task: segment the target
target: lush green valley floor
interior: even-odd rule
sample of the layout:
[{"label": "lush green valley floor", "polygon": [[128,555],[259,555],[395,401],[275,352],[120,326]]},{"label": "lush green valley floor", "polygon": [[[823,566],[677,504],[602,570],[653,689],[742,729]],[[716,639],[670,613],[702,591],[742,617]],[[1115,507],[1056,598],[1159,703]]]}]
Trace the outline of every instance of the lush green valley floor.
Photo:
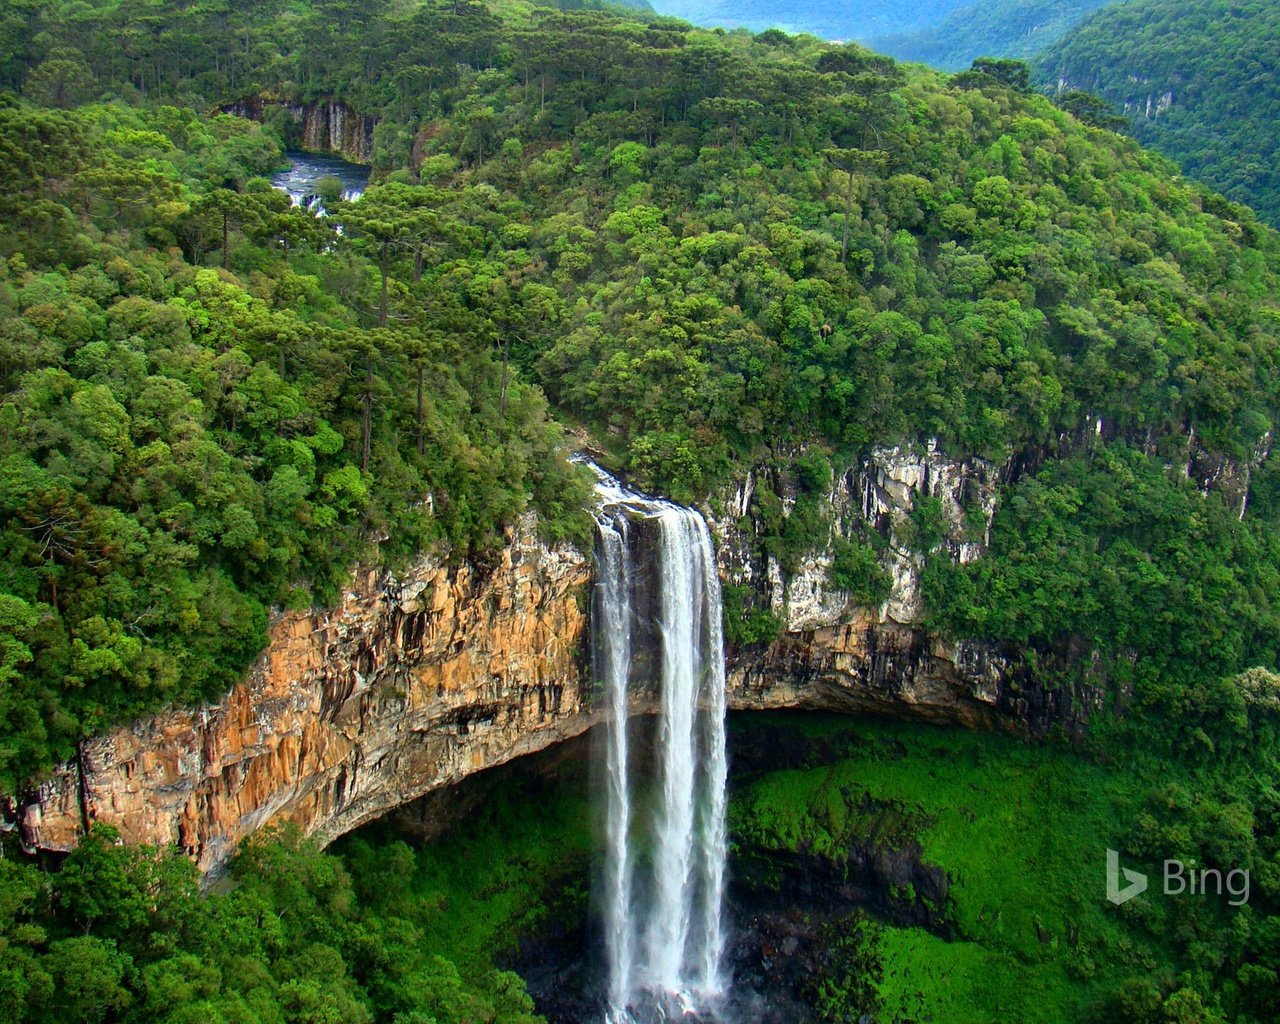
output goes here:
[{"label": "lush green valley floor", "polygon": [[[1223,1018],[1202,1004],[1200,992],[1216,992],[1244,1004],[1251,990],[1225,974],[1230,958],[1262,964],[1244,936],[1265,940],[1269,923],[1261,910],[1229,908],[1225,900],[1160,895],[1157,863],[1162,855],[1190,858],[1214,841],[1227,843],[1231,828],[1206,807],[1239,809],[1247,785],[1238,771],[1200,774],[1140,755],[1115,764],[1076,751],[1002,736],[877,719],[782,713],[738,715],[730,721],[734,763],[731,816],[737,915],[751,916],[750,862],[775,857],[784,870],[821,873],[821,864],[836,865],[832,879],[853,874],[851,850],[915,851],[921,864],[946,872],[946,898],[925,908],[929,927],[908,923],[928,898],[905,885],[872,895],[870,946],[879,977],[879,1006],[845,1006],[849,1020],[872,1008],[878,1020],[1048,1024],[1086,1020],[1215,1021]],[[389,882],[377,872],[390,843],[406,853],[385,823],[350,838],[337,848],[366,898],[376,901],[386,892],[402,892],[430,912],[417,918],[428,949],[457,963],[469,984],[492,986],[494,958],[510,963],[521,936],[574,930],[587,910],[591,835],[586,764],[579,758],[556,767],[557,779],[521,777],[519,763],[500,777],[477,780],[487,793],[443,839],[417,849],[400,879]],[[1152,874],[1152,890],[1117,909],[1104,899],[1106,848],[1123,850],[1126,863]],[[834,890],[826,907],[821,892],[803,911],[817,918],[830,909],[836,939],[847,920]],[[1233,855],[1220,847],[1215,854],[1220,864]],[[811,857],[807,869],[786,858]]]},{"label": "lush green valley floor", "polygon": [[[748,748],[733,779],[732,832],[736,856],[752,851],[807,852],[838,861],[850,845],[869,839],[886,848],[918,841],[924,863],[944,868],[951,887],[940,917],[950,935],[883,922],[874,932],[883,969],[881,1019],[931,1019],[950,1022],[1077,1022],[1129,977],[1176,975],[1176,956],[1143,921],[1161,910],[1149,899],[1118,910],[1104,900],[1105,849],[1120,848],[1145,799],[1149,781],[1076,754],[1002,736],[871,719],[783,714],[739,716],[733,720],[734,749]],[[562,782],[538,784],[536,793],[501,785],[442,840],[418,849],[406,882],[414,900],[435,908],[424,922],[424,941],[475,977],[486,973],[490,957],[513,953],[516,937],[547,923],[548,916],[584,913],[590,827],[584,765],[571,763]],[[383,824],[351,838],[337,847],[360,886],[394,837]],[[749,747],[762,730],[802,767],[752,771]],[[915,893],[892,894],[909,903]]]},{"label": "lush green valley floor", "polygon": [[[1121,846],[1129,811],[1142,793],[1140,781],[1067,752],[1028,745],[1011,738],[893,722],[786,716],[786,729],[823,742],[829,752],[805,768],[768,773],[739,786],[734,796],[734,834],[738,841],[791,849],[807,847],[837,852],[867,830],[884,834],[890,844],[919,841],[925,862],[944,868],[951,882],[946,919],[954,924],[955,938],[950,942],[917,928],[886,928],[883,933],[884,995],[887,1008],[900,1008],[908,1017],[955,1021],[1064,1021],[1081,1019],[1081,1008],[1105,986],[1151,963],[1165,962],[1166,953],[1133,931],[1103,899],[1105,848]],[[738,722],[740,729],[758,728],[760,723]]]},{"label": "lush green valley floor", "polygon": [[[815,1020],[986,1022],[1128,1021],[1149,1024],[1268,1020],[1276,945],[1274,832],[1279,817],[1269,725],[1242,761],[1226,757],[1200,773],[1136,756],[1137,770],[1016,738],[880,720],[781,713],[732,717],[731,827],[735,966],[767,945],[770,913],[804,938],[796,955],[805,975],[787,991],[760,985],[766,999],[823,1005]],[[0,1019],[19,1021],[92,1020],[373,1024],[533,1024],[539,1019],[523,981],[504,967],[520,967],[534,993],[577,991],[585,986],[593,836],[586,747],[527,759],[477,777],[418,813],[417,822],[449,829],[429,843],[413,839],[413,811],[398,813],[321,851],[294,835],[260,836],[239,856],[227,891],[200,898],[192,864],[175,854],[117,845],[101,830],[48,875],[7,856],[0,863]],[[1254,870],[1252,902],[1236,910],[1220,899],[1163,896],[1157,888],[1115,909],[1103,897],[1107,846],[1122,850],[1126,864],[1150,872],[1164,855]]]}]

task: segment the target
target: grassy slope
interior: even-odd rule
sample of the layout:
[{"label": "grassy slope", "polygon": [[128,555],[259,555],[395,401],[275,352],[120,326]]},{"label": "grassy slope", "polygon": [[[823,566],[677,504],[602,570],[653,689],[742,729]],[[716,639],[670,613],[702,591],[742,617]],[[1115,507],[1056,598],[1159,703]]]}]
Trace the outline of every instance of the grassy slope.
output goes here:
[{"label": "grassy slope", "polygon": [[896,723],[824,717],[808,719],[791,716],[787,722],[814,737],[838,737],[841,759],[754,779],[734,795],[734,835],[774,836],[779,846],[797,846],[848,827],[854,836],[868,824],[843,810],[866,795],[921,823],[915,831],[927,862],[945,868],[951,880],[951,916],[959,941],[946,941],[919,929],[886,928],[883,943],[886,1007],[914,1017],[951,1022],[1072,1021],[1105,984],[1165,960],[1164,952],[1136,933],[1103,899],[1104,850],[1118,845],[1143,783],[1067,752],[1026,745],[1009,738]]},{"label": "grassy slope", "polygon": [[[1119,844],[1146,782],[1064,751],[1028,745],[1010,738],[877,720],[788,714],[736,718],[734,730],[749,730],[758,724],[782,725],[824,750],[807,767],[736,779],[731,812],[735,844],[836,853],[853,838],[876,834],[886,844],[908,835],[920,841],[925,862],[943,867],[951,880],[949,916],[956,937],[950,942],[918,928],[884,927],[881,940],[886,1009],[909,1018],[957,1023],[1074,1021],[1099,993],[1125,976],[1169,965],[1169,954],[1137,927],[1133,906],[1116,912],[1102,899],[1104,850]],[[583,771],[575,770],[535,791],[498,785],[441,840],[416,852],[412,898],[435,908],[424,922],[432,949],[456,961],[465,976],[480,978],[517,937],[550,913],[583,911],[593,835]],[[358,877],[361,869],[351,847],[362,842],[372,856],[391,833],[376,825],[341,845]]]}]

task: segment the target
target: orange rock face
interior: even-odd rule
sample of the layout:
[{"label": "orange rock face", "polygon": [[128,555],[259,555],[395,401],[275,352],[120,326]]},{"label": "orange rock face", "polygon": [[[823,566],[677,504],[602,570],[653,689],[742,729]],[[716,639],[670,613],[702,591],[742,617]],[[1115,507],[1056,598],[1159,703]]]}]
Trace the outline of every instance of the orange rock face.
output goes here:
[{"label": "orange rock face", "polygon": [[283,614],[273,625],[269,646],[247,679],[216,705],[167,712],[86,742],[78,765],[64,766],[22,811],[22,831],[28,844],[55,851],[74,847],[87,819],[116,825],[125,841],[180,846],[208,873],[223,865],[241,840],[268,822],[293,821],[306,831],[331,839],[429,790],[582,731],[594,721],[585,700],[588,558],[570,547],[548,548],[537,541],[526,522],[491,573],[427,561],[398,578],[372,572],[358,575],[339,608],[327,612]]},{"label": "orange rock face", "polygon": [[[591,557],[568,546],[548,547],[537,540],[531,518],[512,535],[498,565],[488,571],[427,560],[398,575],[367,572],[356,576],[340,607],[326,612],[284,614],[273,624],[269,646],[246,679],[217,704],[159,714],[86,742],[77,761],[62,767],[18,813],[23,839],[31,847],[69,851],[92,820],[113,824],[127,842],[180,846],[210,878],[220,872],[242,840],[266,824],[288,821],[328,841],[436,788],[583,732],[602,718],[591,705],[587,608],[592,572]],[[950,645],[874,610],[845,608],[827,624],[786,633],[768,648],[734,653],[728,666],[729,706],[736,710],[795,708],[927,718],[974,727],[1036,731],[1080,721],[1091,695],[1038,688],[1000,653],[978,645]],[[654,693],[636,692],[632,713],[653,712]]]}]

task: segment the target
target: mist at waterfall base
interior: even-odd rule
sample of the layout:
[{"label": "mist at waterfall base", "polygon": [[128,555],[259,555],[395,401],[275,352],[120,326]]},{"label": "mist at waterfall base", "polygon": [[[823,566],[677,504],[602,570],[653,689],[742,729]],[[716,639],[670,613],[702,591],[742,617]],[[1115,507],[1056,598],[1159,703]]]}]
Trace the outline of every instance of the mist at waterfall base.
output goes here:
[{"label": "mist at waterfall base", "polygon": [[320,203],[318,183],[320,179],[330,177],[338,179],[342,186],[342,197],[349,200],[358,197],[367,186],[370,172],[368,167],[351,163],[340,158],[298,151],[288,151],[285,155],[290,162],[289,168],[273,176],[272,185],[288,194],[294,205],[305,206],[318,212],[324,212]]},{"label": "mist at waterfall base", "polygon": [[[605,857],[596,890],[603,953],[605,1024],[647,1024],[664,1021],[724,1021],[730,1013],[729,982],[723,966],[725,939],[723,912],[726,852],[726,803],[725,684],[720,592],[714,550],[707,525],[697,511],[634,493],[598,469],[597,583],[593,603],[593,677],[601,686],[605,723],[602,758],[597,759]],[[655,698],[659,713],[651,718],[632,718],[633,701],[643,696]]]}]

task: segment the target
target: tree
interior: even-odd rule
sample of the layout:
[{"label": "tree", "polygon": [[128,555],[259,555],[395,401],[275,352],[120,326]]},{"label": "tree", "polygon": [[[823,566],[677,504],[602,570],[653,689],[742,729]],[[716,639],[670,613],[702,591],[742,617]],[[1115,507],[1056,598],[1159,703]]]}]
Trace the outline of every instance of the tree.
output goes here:
[{"label": "tree", "polygon": [[1115,131],[1122,131],[1130,126],[1129,118],[1119,113],[1113,104],[1094,94],[1081,90],[1069,90],[1058,95],[1054,100],[1057,106],[1071,114],[1082,122],[1092,127]]},{"label": "tree", "polygon": [[979,76],[985,76],[1006,87],[1017,91],[1026,92],[1030,86],[1030,67],[1025,61],[1003,58],[979,57],[972,62],[970,72]]},{"label": "tree", "polygon": [[49,57],[30,72],[24,87],[24,93],[36,101],[47,106],[62,108],[74,107],[88,99],[95,83],[92,71],[83,61],[83,55],[78,51],[66,48],[58,48],[50,52]]},{"label": "tree", "polygon": [[263,204],[253,196],[237,192],[227,188],[215,188],[200,199],[197,204],[198,211],[209,211],[219,220],[221,228],[221,238],[222,266],[225,270],[229,265],[229,240],[231,224],[242,225],[248,222],[261,222],[263,218]]},{"label": "tree", "polygon": [[88,936],[57,940],[51,946],[42,964],[54,980],[53,1019],[83,1020],[86,1024],[113,1019],[133,1000],[125,984],[126,975],[131,965],[131,959],[117,951],[115,943]]},{"label": "tree", "polygon": [[858,176],[874,170],[882,170],[887,164],[888,154],[881,150],[866,150],[858,148],[831,148],[822,152],[831,165],[846,174],[844,217],[840,257],[841,265],[847,267],[853,206]]}]

